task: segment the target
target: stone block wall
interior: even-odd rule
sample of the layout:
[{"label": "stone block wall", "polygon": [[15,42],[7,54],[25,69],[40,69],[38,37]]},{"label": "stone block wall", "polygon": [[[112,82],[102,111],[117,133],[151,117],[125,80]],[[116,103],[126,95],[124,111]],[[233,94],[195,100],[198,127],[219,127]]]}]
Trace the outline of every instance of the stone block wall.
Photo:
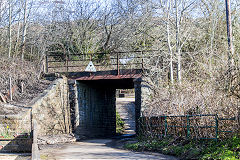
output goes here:
[{"label": "stone block wall", "polygon": [[31,108],[29,107],[19,106],[8,104],[0,104],[1,108],[0,121],[0,152],[31,152],[31,145],[32,141],[31,136]]},{"label": "stone block wall", "polygon": [[135,96],[135,113],[136,121],[135,119],[136,125],[136,133],[138,134],[140,128],[139,123],[139,118],[143,116],[146,116],[146,113],[150,107],[149,104],[150,100],[151,102],[151,96],[152,98],[153,91],[151,87],[152,83],[150,79],[147,77],[143,77],[134,80]]},{"label": "stone block wall", "polygon": [[152,106],[149,106],[149,102],[151,102],[152,97],[153,93],[153,89],[150,87],[153,85],[151,79],[148,77],[142,77],[141,80],[141,86],[140,84],[141,92],[141,105],[140,116],[147,116],[146,114],[149,109]]},{"label": "stone block wall", "polygon": [[0,116],[0,138],[5,137],[10,137],[8,138],[17,137],[19,135],[30,135],[31,131],[31,121],[30,114],[28,114],[22,117],[19,117],[19,115],[4,116]]},{"label": "stone block wall", "polygon": [[0,136],[5,136],[9,135],[9,137],[14,135],[15,136],[16,136],[23,133],[30,134],[31,130],[31,108],[29,107],[20,106],[8,104],[0,104],[0,105],[2,112],[0,115]]},{"label": "stone block wall", "polygon": [[32,108],[32,118],[36,120],[37,123],[39,128],[39,133],[38,131],[39,136],[50,135],[61,134],[66,133],[70,133],[71,131],[70,109],[69,104],[69,99],[68,82],[67,78],[60,78],[56,80],[55,80],[48,89],[43,92],[39,97],[35,98],[31,104],[29,106],[33,107]]},{"label": "stone block wall", "polygon": [[52,83],[49,88],[37,97],[29,104],[25,106],[19,106],[7,104],[0,104],[0,106],[2,109],[0,115],[0,137],[0,152],[31,152],[32,144],[32,139],[31,135],[32,127],[32,119],[36,120],[39,129],[37,137],[40,137],[46,135],[53,135],[57,134],[70,133],[71,131],[70,113],[69,102],[68,82],[67,78],[59,78]]}]

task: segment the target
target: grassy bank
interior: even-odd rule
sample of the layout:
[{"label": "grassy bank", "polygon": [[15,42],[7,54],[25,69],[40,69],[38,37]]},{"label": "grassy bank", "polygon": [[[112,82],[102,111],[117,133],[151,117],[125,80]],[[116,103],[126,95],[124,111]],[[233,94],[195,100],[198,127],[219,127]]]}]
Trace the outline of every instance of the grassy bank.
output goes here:
[{"label": "grassy bank", "polygon": [[179,138],[175,139],[171,138],[165,138],[161,140],[143,140],[136,143],[130,144],[126,144],[124,147],[127,149],[137,151],[150,151],[157,152],[178,157],[181,159],[212,159],[231,160],[235,160],[240,159],[240,137],[238,136],[233,136],[235,137],[224,140],[219,141],[199,140],[192,141],[190,140],[184,140]]}]

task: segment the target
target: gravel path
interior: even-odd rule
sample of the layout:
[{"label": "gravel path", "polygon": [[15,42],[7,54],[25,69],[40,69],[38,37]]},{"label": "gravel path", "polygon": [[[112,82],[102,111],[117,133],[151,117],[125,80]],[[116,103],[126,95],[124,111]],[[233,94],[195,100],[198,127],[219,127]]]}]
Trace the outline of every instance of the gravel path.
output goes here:
[{"label": "gravel path", "polygon": [[86,140],[81,142],[77,142],[70,144],[64,144],[61,148],[53,149],[54,150],[41,151],[41,158],[51,160],[49,159],[60,160],[71,160],[92,159],[113,159],[111,160],[119,159],[126,160],[130,159],[130,160],[134,159],[137,160],[142,159],[171,160],[176,160],[176,158],[169,156],[158,154],[150,154],[135,152],[113,148],[111,145],[113,140],[109,139],[97,139],[93,140]]},{"label": "gravel path", "polygon": [[123,120],[125,124],[124,123],[124,127],[125,129],[124,134],[135,134],[135,98],[117,98],[116,101],[116,109],[120,116]]}]

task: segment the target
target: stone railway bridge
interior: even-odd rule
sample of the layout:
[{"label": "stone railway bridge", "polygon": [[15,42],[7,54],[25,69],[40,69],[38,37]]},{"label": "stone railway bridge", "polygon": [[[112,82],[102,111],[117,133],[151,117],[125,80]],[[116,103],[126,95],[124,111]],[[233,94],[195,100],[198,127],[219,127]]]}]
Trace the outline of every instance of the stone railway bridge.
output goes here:
[{"label": "stone railway bridge", "polygon": [[132,52],[115,52],[110,54],[102,53],[91,55],[75,54],[59,55],[51,52],[46,55],[46,63],[45,67],[46,77],[53,77],[57,74],[66,76],[68,80],[70,100],[71,118],[72,131],[77,135],[89,137],[109,137],[116,134],[116,89],[135,89],[135,103],[136,133],[138,133],[138,120],[141,115],[141,111],[144,107],[144,101],[149,93],[148,92],[149,88],[146,82],[144,82],[142,76],[145,59],[149,58],[154,51],[134,51]]}]

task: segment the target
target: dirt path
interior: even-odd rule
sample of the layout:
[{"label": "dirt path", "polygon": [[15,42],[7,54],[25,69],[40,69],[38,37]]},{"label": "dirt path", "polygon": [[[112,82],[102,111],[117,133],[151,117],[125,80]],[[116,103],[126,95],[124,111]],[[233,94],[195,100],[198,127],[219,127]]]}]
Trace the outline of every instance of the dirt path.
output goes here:
[{"label": "dirt path", "polygon": [[60,148],[56,149],[52,149],[42,150],[41,153],[41,159],[45,159],[50,160],[50,159],[59,160],[72,160],[91,159],[125,159],[125,160],[132,159],[144,159],[171,160],[177,160],[173,157],[159,154],[150,154],[134,152],[113,148],[113,146],[111,146],[113,140],[109,139],[96,139],[94,140],[86,140],[81,142],[77,142],[70,144],[65,144]]}]

